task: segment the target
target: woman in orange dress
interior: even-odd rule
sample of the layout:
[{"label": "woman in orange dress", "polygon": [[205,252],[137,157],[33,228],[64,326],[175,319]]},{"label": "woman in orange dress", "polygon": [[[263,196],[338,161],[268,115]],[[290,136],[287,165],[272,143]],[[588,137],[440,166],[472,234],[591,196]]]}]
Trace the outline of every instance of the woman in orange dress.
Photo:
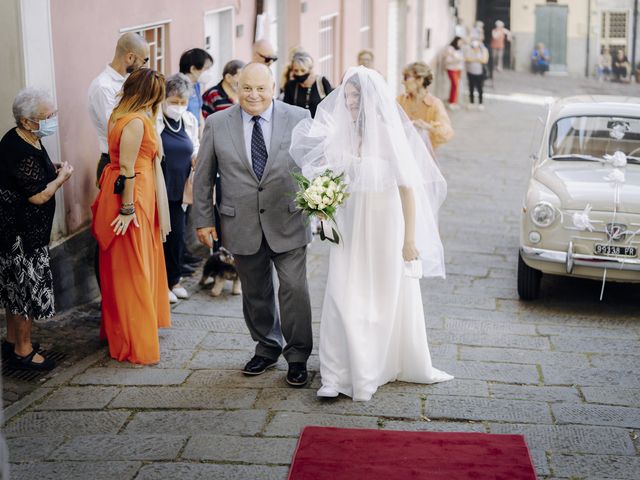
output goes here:
[{"label": "woman in orange dress", "polygon": [[150,364],[157,363],[160,358],[158,328],[171,327],[165,264],[162,244],[168,222],[168,207],[164,182],[157,157],[159,142],[153,120],[165,95],[165,81],[163,75],[144,67],[132,73],[124,83],[120,99],[110,118],[108,139],[111,162],[104,170],[100,179],[100,191],[93,205],[93,233],[99,244],[99,264],[102,298],[101,338],[107,337],[111,357],[120,361],[128,360],[133,363]]}]

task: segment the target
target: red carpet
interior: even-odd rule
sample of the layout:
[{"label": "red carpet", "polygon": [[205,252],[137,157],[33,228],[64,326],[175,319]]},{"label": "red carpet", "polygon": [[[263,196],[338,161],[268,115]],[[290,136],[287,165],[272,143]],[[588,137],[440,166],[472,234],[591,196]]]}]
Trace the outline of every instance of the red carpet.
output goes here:
[{"label": "red carpet", "polygon": [[524,437],[520,435],[502,435],[475,433],[412,432],[330,428],[309,426],[304,428],[298,443],[288,480],[405,480],[409,479],[448,480],[537,480]]}]

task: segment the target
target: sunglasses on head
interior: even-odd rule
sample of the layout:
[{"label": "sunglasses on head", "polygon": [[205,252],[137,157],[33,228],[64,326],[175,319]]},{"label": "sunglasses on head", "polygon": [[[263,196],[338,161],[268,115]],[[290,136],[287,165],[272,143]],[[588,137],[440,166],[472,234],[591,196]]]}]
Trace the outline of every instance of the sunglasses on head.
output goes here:
[{"label": "sunglasses on head", "polygon": [[265,62],[270,63],[272,63],[278,60],[278,57],[276,56],[267,56],[260,54],[262,53],[257,52],[258,55],[263,58]]}]

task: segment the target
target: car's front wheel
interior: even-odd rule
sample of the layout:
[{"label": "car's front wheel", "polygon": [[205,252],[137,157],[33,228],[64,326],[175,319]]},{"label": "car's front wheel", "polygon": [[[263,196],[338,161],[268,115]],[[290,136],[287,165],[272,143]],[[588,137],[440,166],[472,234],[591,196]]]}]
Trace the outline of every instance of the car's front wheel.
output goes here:
[{"label": "car's front wheel", "polygon": [[520,299],[525,300],[534,300],[539,297],[542,272],[528,266],[523,260],[521,254],[519,254],[518,259],[517,288]]}]

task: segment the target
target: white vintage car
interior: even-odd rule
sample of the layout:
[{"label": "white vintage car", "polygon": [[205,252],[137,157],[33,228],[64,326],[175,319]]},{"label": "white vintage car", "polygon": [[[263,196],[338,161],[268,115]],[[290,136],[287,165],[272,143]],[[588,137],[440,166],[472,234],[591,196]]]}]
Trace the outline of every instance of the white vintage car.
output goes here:
[{"label": "white vintage car", "polygon": [[579,96],[559,100],[550,106],[542,131],[539,150],[531,156],[533,163],[522,210],[518,267],[518,294],[522,300],[531,300],[539,296],[542,273],[620,282],[640,282],[640,261],[638,254],[640,247],[640,98],[605,96]]}]

